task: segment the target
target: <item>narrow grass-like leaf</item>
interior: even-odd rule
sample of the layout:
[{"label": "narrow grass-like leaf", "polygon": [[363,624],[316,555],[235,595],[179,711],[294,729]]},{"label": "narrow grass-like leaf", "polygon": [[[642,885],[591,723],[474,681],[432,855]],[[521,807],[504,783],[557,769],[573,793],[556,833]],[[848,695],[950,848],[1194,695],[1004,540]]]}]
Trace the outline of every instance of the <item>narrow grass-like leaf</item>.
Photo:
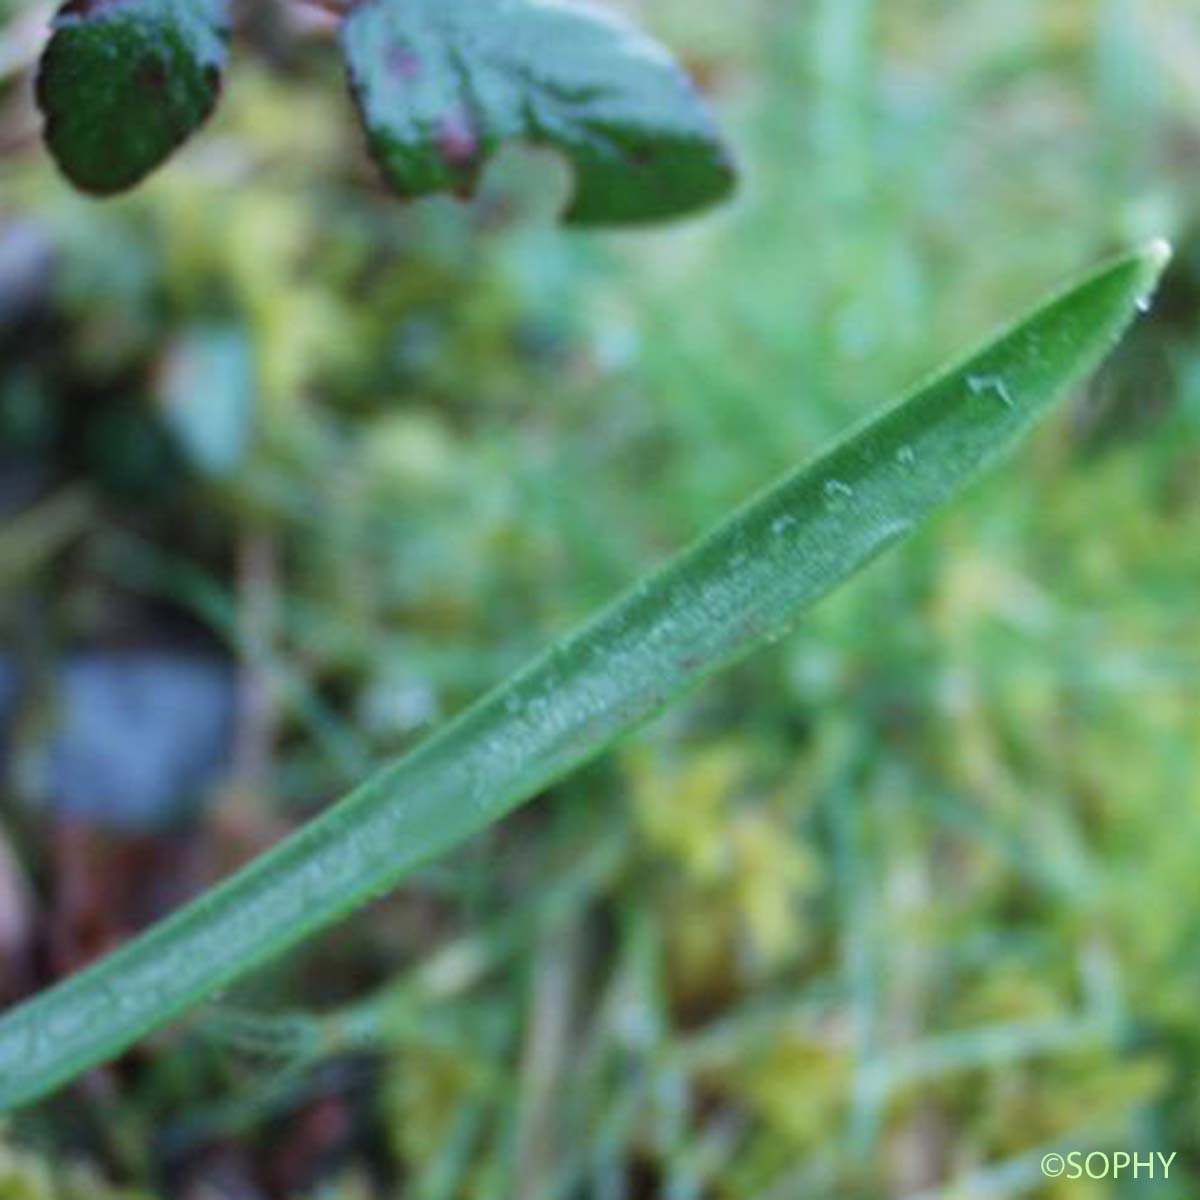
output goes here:
[{"label": "narrow grass-like leaf", "polygon": [[1157,244],[1108,264],[984,348],[851,433],[830,451],[776,484],[583,627],[281,845],[126,947],[0,1019],[0,1109],[28,1102],[117,1053],[151,1030],[395,884],[416,866],[454,847],[554,782],[709,676],[787,628],[798,614],[896,541],[1017,442],[1068,387],[1089,372],[1112,347],[1156,283],[1169,251]]}]

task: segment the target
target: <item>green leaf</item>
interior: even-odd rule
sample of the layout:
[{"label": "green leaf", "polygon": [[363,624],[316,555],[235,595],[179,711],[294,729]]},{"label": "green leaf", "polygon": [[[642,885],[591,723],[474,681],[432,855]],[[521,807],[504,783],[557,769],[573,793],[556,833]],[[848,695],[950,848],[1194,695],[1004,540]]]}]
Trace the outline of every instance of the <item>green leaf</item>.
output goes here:
[{"label": "green leaf", "polygon": [[505,141],[521,139],[558,148],[567,155],[575,170],[575,193],[565,218],[577,224],[615,224],[667,219],[711,205],[730,195],[735,172],[704,103],[685,73],[661,47],[622,18],[590,5],[562,0],[363,0],[343,23],[342,38],[352,85],[374,154],[391,183],[403,196],[414,197],[445,191],[470,194],[488,157]]},{"label": "green leaf", "polygon": [[104,196],[132,187],[165,160],[206,119],[215,106],[227,55],[229,0],[70,0],[58,13],[37,81],[37,100],[45,115],[45,142],[64,173],[78,188]]},{"label": "green leaf", "polygon": [[28,1102],[128,1046],[134,1040],[390,887],[419,865],[452,848],[534,796],[714,673],[785,630],[798,614],[902,537],[1027,433],[1060,394],[1097,365],[1147,298],[1169,256],[1165,243],[1115,261],[1050,302],[975,355],[937,377],[750,502],[713,531],[429,739],[266,855],[108,958],[0,1018],[0,1109]]},{"label": "green leaf", "polygon": [[250,445],[253,428],[255,388],[253,351],[247,334],[235,325],[203,325],[190,328],[174,341],[160,368],[157,397],[167,427],[191,464],[203,474],[217,478],[230,477],[242,463]]}]

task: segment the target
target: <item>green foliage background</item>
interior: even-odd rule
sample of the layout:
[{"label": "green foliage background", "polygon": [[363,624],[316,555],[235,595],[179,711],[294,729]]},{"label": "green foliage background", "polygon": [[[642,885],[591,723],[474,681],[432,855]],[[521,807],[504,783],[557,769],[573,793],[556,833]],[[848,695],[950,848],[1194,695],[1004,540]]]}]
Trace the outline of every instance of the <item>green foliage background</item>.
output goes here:
[{"label": "green foliage background", "polygon": [[[478,203],[396,206],[363,160],[331,55],[263,34],[272,55],[243,51],[218,120],[169,168],[128,199],[100,206],[71,194],[33,144],[10,18],[0,33],[1,225],[33,227],[56,258],[53,338],[7,352],[0,374],[0,435],[7,450],[35,462],[59,423],[80,424],[79,451],[53,492],[0,529],[0,632],[15,641],[31,604],[46,612],[53,645],[98,636],[128,596],[168,599],[233,648],[272,698],[268,755],[242,765],[220,811],[282,823],[312,810],[488,685],[779,471],[1069,273],[1109,250],[1168,230],[1181,250],[1161,301],[1110,369],[1018,463],[818,612],[797,633],[554,794],[144,1055],[115,1085],[24,1114],[8,1130],[30,1197],[75,1195],[32,1157],[78,1156],[149,1195],[176,1195],[162,1165],[219,1142],[254,1160],[322,1096],[346,1097],[362,1131],[297,1197],[586,1197],[1125,1196],[1113,1182],[1044,1184],[1038,1162],[1047,1148],[1179,1151],[1165,1196],[1191,1194],[1200,1178],[1200,942],[1200,470],[1200,26],[1188,0],[827,0],[647,1],[638,12],[712,89],[745,170],[740,201],[699,224],[617,237],[562,233],[549,222],[563,173],[534,155],[500,164]],[[196,383],[175,396],[175,433],[163,416],[169,364],[212,345]],[[41,882],[48,869],[35,824],[13,816],[27,870]],[[242,361],[251,364],[254,429],[244,454],[237,433]],[[24,811],[14,778],[3,813]]]}]

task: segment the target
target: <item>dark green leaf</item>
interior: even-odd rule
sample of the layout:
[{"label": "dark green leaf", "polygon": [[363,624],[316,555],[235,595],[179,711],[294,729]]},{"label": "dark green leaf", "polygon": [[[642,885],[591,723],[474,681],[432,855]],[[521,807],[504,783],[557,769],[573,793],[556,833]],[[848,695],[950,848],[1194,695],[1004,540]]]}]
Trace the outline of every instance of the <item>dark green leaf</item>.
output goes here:
[{"label": "dark green leaf", "polygon": [[353,86],[373,152],[393,186],[410,198],[445,191],[470,194],[486,161],[502,143],[518,138],[561,149],[574,166],[577,187],[565,219],[580,224],[617,224],[668,219],[725,199],[734,185],[734,172],[706,107],[680,66],[656,43],[618,16],[588,5],[557,0],[364,0],[344,22],[342,37]]},{"label": "dark green leaf", "polygon": [[65,174],[82,190],[107,195],[132,187],[166,159],[209,116],[216,102],[227,54],[229,0],[72,0],[58,12],[51,40],[43,58],[37,86],[38,101],[46,119],[45,136],[48,147]]}]

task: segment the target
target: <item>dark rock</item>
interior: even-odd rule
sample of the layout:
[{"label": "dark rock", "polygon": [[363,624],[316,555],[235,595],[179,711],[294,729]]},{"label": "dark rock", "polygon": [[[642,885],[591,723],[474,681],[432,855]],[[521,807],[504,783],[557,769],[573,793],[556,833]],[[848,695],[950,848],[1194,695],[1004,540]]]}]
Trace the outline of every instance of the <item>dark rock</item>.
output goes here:
[{"label": "dark rock", "polygon": [[59,722],[50,746],[46,786],[55,813],[96,826],[127,831],[143,831],[175,827],[192,820],[229,768],[235,728],[236,687],[233,666],[220,659],[142,651],[92,653],[69,659],[60,681]]}]

